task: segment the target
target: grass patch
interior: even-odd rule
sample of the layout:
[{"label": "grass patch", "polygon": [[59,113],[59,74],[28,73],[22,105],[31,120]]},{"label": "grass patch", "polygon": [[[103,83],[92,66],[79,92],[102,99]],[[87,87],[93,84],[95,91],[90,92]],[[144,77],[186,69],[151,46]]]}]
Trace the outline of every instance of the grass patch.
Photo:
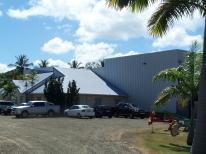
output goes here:
[{"label": "grass patch", "polygon": [[151,133],[151,129],[147,129],[143,130],[137,132],[136,137],[136,142],[139,150],[144,154],[188,154],[190,150],[190,146],[187,146],[186,141],[187,137],[187,133],[185,132],[180,132],[180,134],[178,136],[174,137],[171,136],[169,131],[166,130],[166,127],[162,128],[156,128],[154,129],[154,133]]}]

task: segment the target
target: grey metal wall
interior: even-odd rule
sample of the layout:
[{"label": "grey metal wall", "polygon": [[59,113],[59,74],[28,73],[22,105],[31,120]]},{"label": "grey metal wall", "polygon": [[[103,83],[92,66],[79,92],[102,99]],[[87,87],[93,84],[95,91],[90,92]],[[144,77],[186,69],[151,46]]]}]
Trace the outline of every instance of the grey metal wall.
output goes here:
[{"label": "grey metal wall", "polygon": [[[128,94],[128,102],[136,104],[147,111],[151,111],[151,107],[154,101],[157,97],[160,91],[169,84],[164,82],[160,82],[152,83],[152,79],[155,74],[167,68],[176,67],[182,62],[186,51],[178,50],[170,50],[172,51],[167,51],[151,53],[136,55],[132,56],[122,57],[107,59],[104,62],[104,67],[96,69],[93,71],[104,79],[107,80]],[[176,100],[174,99],[164,108],[160,110],[171,112],[176,112]]]}]

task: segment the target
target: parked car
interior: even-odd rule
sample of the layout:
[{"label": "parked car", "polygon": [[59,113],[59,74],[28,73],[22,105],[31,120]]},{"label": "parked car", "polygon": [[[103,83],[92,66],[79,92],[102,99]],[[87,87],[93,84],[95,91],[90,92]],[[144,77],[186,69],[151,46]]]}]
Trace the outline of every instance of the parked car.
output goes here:
[{"label": "parked car", "polygon": [[100,118],[102,118],[104,116],[108,116],[106,117],[112,118],[112,114],[111,107],[104,105],[100,105],[96,106],[94,110],[95,112],[95,117]]},{"label": "parked car", "polygon": [[87,105],[74,105],[72,106],[68,109],[65,110],[64,113],[66,116],[77,117],[81,118],[82,117],[86,117],[93,118],[95,116],[94,109]]},{"label": "parked car", "polygon": [[55,105],[52,103],[51,103],[44,101],[29,101],[28,103],[24,104],[21,106],[19,106],[13,107],[12,112],[17,116],[15,117],[20,117],[25,118],[29,116],[30,115],[46,115],[50,116],[50,117],[60,113],[60,106],[56,105]]},{"label": "parked car", "polygon": [[132,104],[128,103],[119,103],[114,107],[112,109],[113,115],[117,117],[122,116],[126,117],[125,118],[129,117],[131,118],[140,117],[142,119],[146,117],[146,113],[145,111],[133,106]]},{"label": "parked car", "polygon": [[10,115],[15,114],[11,111],[13,111],[13,108],[20,106],[28,106],[29,105],[28,102],[23,102],[25,103],[15,104],[13,106],[9,106],[5,109],[7,110],[4,110],[3,114],[4,112],[4,115]]},{"label": "parked car", "polygon": [[0,113],[5,113],[3,114],[8,113],[6,112],[10,109],[8,108],[12,108],[10,107],[15,105],[14,102],[10,101],[0,101]]}]

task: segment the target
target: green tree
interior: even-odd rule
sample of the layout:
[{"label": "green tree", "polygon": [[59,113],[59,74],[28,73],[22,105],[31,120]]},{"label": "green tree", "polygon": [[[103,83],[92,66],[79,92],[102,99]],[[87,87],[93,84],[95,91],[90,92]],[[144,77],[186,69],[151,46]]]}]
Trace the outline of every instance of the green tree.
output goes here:
[{"label": "green tree", "polygon": [[38,64],[40,68],[48,67],[49,63],[48,60],[41,60]]},{"label": "green tree", "polygon": [[176,68],[172,68],[161,71],[161,72],[154,76],[153,80],[156,81],[162,80],[173,84],[173,85],[166,87],[159,95],[157,99],[154,104],[155,108],[159,106],[163,106],[167,103],[170,98],[174,96],[178,98],[178,102],[181,106],[185,106],[186,104],[190,102],[191,106],[190,107],[191,126],[193,129],[194,125],[194,118],[195,114],[194,111],[195,105],[195,101],[198,101],[199,82],[200,78],[200,67],[202,54],[194,51],[198,51],[197,41],[192,46],[190,51],[185,57],[184,61],[180,66]]},{"label": "green tree", "polygon": [[[197,117],[196,129],[195,134],[192,151],[193,154],[205,154],[206,152],[206,116],[206,97],[205,93],[206,89],[206,37],[206,1],[204,0],[161,0],[160,3],[159,7],[157,9],[153,14],[150,19],[148,23],[148,27],[150,32],[153,36],[163,36],[167,31],[170,25],[173,25],[174,21],[180,19],[184,16],[192,16],[195,10],[198,10],[201,14],[205,21],[204,26],[205,31],[204,34],[203,55],[202,62],[200,85],[198,104]],[[134,12],[142,11],[150,5],[153,4],[159,0],[107,0],[110,7],[118,8],[122,9],[127,7],[131,8],[131,11]]]},{"label": "green tree", "polygon": [[26,55],[22,54],[23,55],[20,55],[16,57],[16,61],[15,64],[9,64],[10,67],[16,67],[16,70],[18,74],[23,75],[24,74],[24,70],[28,68],[34,64],[30,63],[29,64],[29,60]]},{"label": "green tree", "polygon": [[0,90],[1,88],[0,93],[2,98],[4,99],[15,100],[17,96],[18,88],[12,81],[12,80],[9,79],[5,77],[0,77]]},{"label": "green tree", "polygon": [[70,68],[81,69],[85,67],[81,67],[82,63],[75,60],[74,60],[70,63],[68,63],[70,67]]},{"label": "green tree", "polygon": [[57,105],[61,105],[60,106],[62,110],[64,103],[64,93],[62,85],[64,79],[63,78],[59,78],[57,79],[50,79],[46,84],[45,82],[44,94],[47,100],[48,101],[53,103]]},{"label": "green tree", "polygon": [[66,103],[67,106],[69,107],[78,102],[79,98],[79,92],[80,88],[77,88],[76,82],[77,81],[73,80],[69,82],[67,90]]}]

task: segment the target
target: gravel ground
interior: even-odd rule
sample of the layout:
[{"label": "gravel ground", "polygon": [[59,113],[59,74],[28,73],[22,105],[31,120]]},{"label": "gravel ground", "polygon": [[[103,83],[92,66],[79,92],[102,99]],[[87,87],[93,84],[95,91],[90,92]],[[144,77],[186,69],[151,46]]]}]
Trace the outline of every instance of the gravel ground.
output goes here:
[{"label": "gravel ground", "polygon": [[59,118],[39,118],[17,119],[11,116],[0,116],[0,154],[74,154],[81,154],[86,153],[91,154],[95,153],[100,154],[128,154],[133,153],[137,154],[139,153],[137,149],[127,138],[128,138],[125,133],[136,130],[139,128],[147,128],[147,119],[126,119],[122,118],[102,119],[79,119],[63,117]]}]

